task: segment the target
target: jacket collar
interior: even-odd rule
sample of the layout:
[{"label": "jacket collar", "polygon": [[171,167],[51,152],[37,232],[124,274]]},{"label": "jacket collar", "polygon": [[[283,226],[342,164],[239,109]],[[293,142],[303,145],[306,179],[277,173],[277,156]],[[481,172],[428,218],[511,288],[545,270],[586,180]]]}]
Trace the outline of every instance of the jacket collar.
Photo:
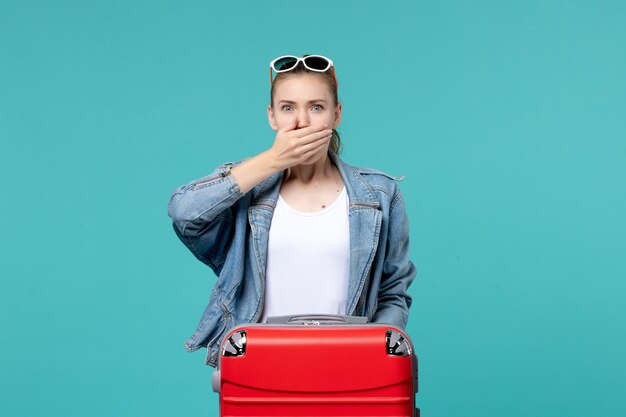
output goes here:
[{"label": "jacket collar", "polygon": [[334,153],[330,152],[329,156],[338,168],[344,182],[348,196],[350,206],[358,205],[367,206],[378,208],[380,204],[372,188],[367,184],[357,168],[345,163]]}]

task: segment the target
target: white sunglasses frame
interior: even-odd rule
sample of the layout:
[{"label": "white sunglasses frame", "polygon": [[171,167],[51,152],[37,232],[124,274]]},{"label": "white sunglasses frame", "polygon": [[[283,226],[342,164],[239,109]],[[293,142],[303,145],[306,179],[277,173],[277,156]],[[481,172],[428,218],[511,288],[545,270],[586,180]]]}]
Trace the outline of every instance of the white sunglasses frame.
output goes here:
[{"label": "white sunglasses frame", "polygon": [[[274,70],[277,73],[286,72],[291,70],[297,66],[301,61],[305,67],[311,71],[320,72],[324,72],[334,66],[332,60],[324,56],[320,55],[308,55],[304,57],[299,57],[292,55],[284,55],[277,58],[270,62],[270,68]],[[304,60],[309,58],[320,58],[325,60],[328,62],[328,66],[322,70],[316,69],[309,67]],[[288,69],[280,70],[276,69],[275,64],[278,61],[285,58],[292,58],[296,59],[296,64],[292,67]]]},{"label": "white sunglasses frame", "polygon": [[[301,61],[304,67],[311,71],[318,72],[322,73],[327,71],[332,68],[334,77],[334,65],[332,60],[327,57],[320,55],[308,55],[304,57],[298,57],[294,55],[284,55],[278,57],[270,62],[270,83],[274,82],[273,81],[273,75],[272,71],[275,71],[277,74],[290,71],[297,67]],[[320,58],[325,60],[328,62],[328,66],[322,70],[312,68],[307,65],[305,61],[308,58]],[[275,63],[280,60],[286,58],[293,58],[297,60],[294,66],[288,69],[278,70],[275,67]]]}]

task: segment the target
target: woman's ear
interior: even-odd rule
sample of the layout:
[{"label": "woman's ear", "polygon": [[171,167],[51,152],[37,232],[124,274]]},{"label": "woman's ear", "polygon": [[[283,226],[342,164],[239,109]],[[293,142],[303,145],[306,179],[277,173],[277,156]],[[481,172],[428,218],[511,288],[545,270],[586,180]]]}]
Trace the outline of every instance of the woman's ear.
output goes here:
[{"label": "woman's ear", "polygon": [[269,124],[274,131],[278,131],[273,111],[271,104],[269,104],[267,109],[268,119]]},{"label": "woman's ear", "polygon": [[335,119],[333,124],[333,128],[336,129],[340,123],[342,114],[342,105],[343,104],[339,103],[336,105],[335,112]]}]

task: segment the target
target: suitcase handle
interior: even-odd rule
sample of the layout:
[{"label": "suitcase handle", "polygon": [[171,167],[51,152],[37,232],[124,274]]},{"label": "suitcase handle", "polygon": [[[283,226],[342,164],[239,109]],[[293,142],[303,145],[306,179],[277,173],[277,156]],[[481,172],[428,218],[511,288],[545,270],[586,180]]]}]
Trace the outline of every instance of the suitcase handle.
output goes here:
[{"label": "suitcase handle", "polygon": [[304,314],[302,315],[294,315],[276,316],[268,317],[266,321],[267,324],[291,324],[314,325],[351,324],[364,324],[368,322],[367,317],[323,314]]}]

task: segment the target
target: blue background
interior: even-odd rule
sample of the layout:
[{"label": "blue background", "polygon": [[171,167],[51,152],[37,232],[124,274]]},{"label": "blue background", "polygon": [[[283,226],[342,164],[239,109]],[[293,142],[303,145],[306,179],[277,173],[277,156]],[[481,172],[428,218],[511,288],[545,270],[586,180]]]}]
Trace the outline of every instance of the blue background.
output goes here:
[{"label": "blue background", "polygon": [[132,416],[217,415],[217,395],[212,392],[203,353],[187,354],[181,344],[193,331],[216,278],[177,241],[165,211],[169,195],[179,185],[208,173],[219,163],[253,155],[271,146],[274,136],[264,113],[269,99],[268,61],[281,54],[321,53],[335,59],[344,111],[341,131],[346,161],[408,177],[402,185],[411,221],[412,257],[418,268],[409,330],[421,359],[421,391],[416,399],[425,416],[626,416],[626,306],[626,3],[618,1],[316,1],[213,2],[205,1],[4,1],[0,5],[0,179],[3,193],[0,208],[0,416]]}]

